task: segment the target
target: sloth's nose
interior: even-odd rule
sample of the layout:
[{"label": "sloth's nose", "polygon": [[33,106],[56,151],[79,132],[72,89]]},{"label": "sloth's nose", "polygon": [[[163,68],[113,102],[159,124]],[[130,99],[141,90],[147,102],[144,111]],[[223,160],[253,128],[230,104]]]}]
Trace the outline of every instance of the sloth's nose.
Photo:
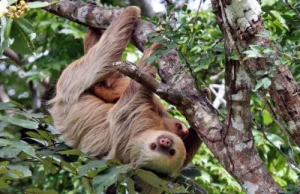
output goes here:
[{"label": "sloth's nose", "polygon": [[161,147],[166,148],[170,148],[172,145],[172,139],[171,141],[168,137],[162,136],[160,138],[159,136],[159,141],[158,142]]}]

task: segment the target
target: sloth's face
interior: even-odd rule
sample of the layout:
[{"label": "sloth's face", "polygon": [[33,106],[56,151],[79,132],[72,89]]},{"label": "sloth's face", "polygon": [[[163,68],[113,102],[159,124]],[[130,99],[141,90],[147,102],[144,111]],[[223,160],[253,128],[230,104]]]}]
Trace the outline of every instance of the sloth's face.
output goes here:
[{"label": "sloth's face", "polygon": [[135,163],[137,166],[141,167],[163,174],[171,176],[177,174],[181,169],[183,165],[186,155],[186,151],[183,142],[180,137],[174,134],[167,131],[162,131],[148,130],[143,133],[138,137],[133,140],[131,146],[132,148],[130,154],[131,162]]}]

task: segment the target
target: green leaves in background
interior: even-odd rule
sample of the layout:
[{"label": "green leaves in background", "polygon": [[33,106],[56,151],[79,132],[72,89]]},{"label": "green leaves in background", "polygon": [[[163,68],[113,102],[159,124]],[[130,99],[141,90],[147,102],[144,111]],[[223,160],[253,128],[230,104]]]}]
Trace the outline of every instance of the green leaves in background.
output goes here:
[{"label": "green leaves in background", "polygon": [[11,37],[14,41],[10,47],[10,48],[19,53],[25,54],[29,54],[33,53],[34,49],[34,46],[32,40],[35,38],[36,34],[34,33],[34,29],[32,25],[26,19],[22,18],[18,18],[13,20],[11,29],[10,34],[10,39]]},{"label": "green leaves in background", "polygon": [[266,89],[268,89],[272,82],[271,82],[270,78],[266,77],[267,78],[260,79],[256,85],[254,91],[255,92],[259,89],[261,88]]},{"label": "green leaves in background", "polygon": [[57,3],[59,1],[54,1],[50,3],[48,2],[42,2],[36,1],[34,2],[28,2],[26,5],[30,8],[32,9],[37,8],[41,8],[46,7],[53,4]]},{"label": "green leaves in background", "polygon": [[140,179],[155,187],[163,190],[167,192],[174,193],[188,193],[186,189],[183,187],[175,183],[173,183],[170,181],[164,180],[161,178],[160,178],[155,174],[149,171],[146,171],[141,169],[137,169],[135,173]]},{"label": "green leaves in background", "polygon": [[124,174],[128,172],[128,171],[132,169],[132,164],[126,164],[124,165],[114,166],[110,168],[106,169],[105,174],[101,174],[101,173],[93,179],[93,186],[95,189],[96,193],[100,193],[102,191],[106,191],[107,188],[111,185],[118,181],[121,177],[123,173]]}]

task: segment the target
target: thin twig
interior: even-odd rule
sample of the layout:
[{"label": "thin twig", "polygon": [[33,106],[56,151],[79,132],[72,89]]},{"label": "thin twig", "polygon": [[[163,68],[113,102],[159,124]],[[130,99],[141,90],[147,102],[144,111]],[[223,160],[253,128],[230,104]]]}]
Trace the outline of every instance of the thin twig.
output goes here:
[{"label": "thin twig", "polygon": [[[288,162],[295,166],[296,169],[299,170],[300,170],[300,166],[295,162],[297,161],[295,161],[289,157],[284,153],[270,140],[269,139],[265,133],[265,129],[264,131],[265,128],[261,126],[254,120],[254,122],[253,120],[254,124],[261,130],[259,130],[263,135],[266,141],[272,145],[279,153],[280,151],[280,154],[284,156]],[[293,150],[292,146],[291,149]]]},{"label": "thin twig", "polygon": [[196,24],[197,19],[200,9],[202,2],[202,0],[200,0],[197,10],[196,15],[194,18],[192,29],[193,31],[192,38],[189,40],[193,40],[195,36],[196,32],[194,29]]},{"label": "thin twig", "polygon": [[14,61],[17,64],[15,65],[22,66],[24,63],[25,65],[26,60],[23,59],[22,55],[21,55],[17,53],[13,50],[9,48],[8,48],[4,50],[3,54],[7,57]]},{"label": "thin twig", "polygon": [[176,49],[177,52],[181,55],[185,62],[185,63],[189,70],[190,74],[193,78],[195,82],[195,86],[197,91],[198,91],[198,94],[201,94],[201,90],[197,82],[197,78],[196,75],[195,75],[193,70],[191,66],[189,61],[188,60],[185,56],[180,50]]},{"label": "thin twig", "polygon": [[288,1],[289,0],[284,0],[284,1],[290,9],[291,9],[296,13],[299,18],[300,18],[300,14],[297,9],[292,6]]}]

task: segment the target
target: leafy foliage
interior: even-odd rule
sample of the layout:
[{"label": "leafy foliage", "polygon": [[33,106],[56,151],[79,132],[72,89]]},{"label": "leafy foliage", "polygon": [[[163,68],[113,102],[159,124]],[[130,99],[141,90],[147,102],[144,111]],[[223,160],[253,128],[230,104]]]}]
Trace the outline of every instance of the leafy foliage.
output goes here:
[{"label": "leafy foliage", "polygon": [[[186,193],[187,191],[177,183],[171,183],[172,179],[163,180],[153,173],[145,170],[137,169],[131,164],[122,164],[116,160],[100,160],[86,156],[76,149],[72,149],[65,145],[59,137],[53,130],[52,126],[48,125],[50,117],[42,114],[32,114],[24,110],[22,106],[12,101],[9,103],[0,103],[1,111],[9,111],[14,116],[1,116],[0,149],[1,166],[0,171],[0,191],[7,193],[15,193],[21,191],[41,193],[45,192],[56,193],[67,193],[71,190],[61,190],[56,188],[62,183],[71,186],[74,179],[76,184],[82,184],[82,188],[78,189],[75,185],[69,189],[76,191],[87,193],[100,193],[116,182],[118,189],[126,188],[121,184],[126,183],[130,192],[129,184],[133,183],[132,176],[137,177],[154,186],[169,192],[176,193]],[[72,180],[68,180],[67,176],[62,178],[66,173],[70,173]],[[42,174],[46,175],[43,181],[39,180]],[[59,181],[52,181],[56,179],[57,177]],[[191,172],[198,170],[192,169]],[[20,134],[19,138],[16,134]],[[34,179],[35,175],[38,179]],[[44,184],[45,182],[50,184]]]}]

